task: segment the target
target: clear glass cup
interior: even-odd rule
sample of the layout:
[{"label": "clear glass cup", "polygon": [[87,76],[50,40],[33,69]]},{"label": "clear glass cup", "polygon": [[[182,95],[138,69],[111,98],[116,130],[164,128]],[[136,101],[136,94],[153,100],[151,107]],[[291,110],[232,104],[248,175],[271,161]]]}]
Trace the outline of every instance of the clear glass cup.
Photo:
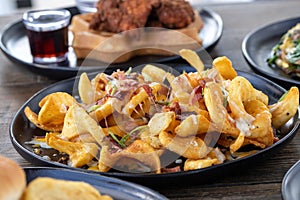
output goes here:
[{"label": "clear glass cup", "polygon": [[97,11],[96,6],[96,5],[98,1],[99,0],[76,0],[76,5],[80,13],[90,13],[95,12]]},{"label": "clear glass cup", "polygon": [[34,62],[43,64],[61,62],[66,60],[68,51],[68,26],[70,22],[71,15],[69,11],[65,9],[57,9],[53,10],[36,10],[28,11],[23,14],[23,22],[27,31],[27,35],[29,40],[30,48],[33,59]]}]

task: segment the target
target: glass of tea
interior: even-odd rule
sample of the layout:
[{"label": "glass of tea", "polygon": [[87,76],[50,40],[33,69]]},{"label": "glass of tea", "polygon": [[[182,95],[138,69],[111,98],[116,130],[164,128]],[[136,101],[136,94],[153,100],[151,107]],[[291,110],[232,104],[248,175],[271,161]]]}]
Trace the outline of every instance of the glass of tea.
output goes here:
[{"label": "glass of tea", "polygon": [[23,16],[23,22],[27,31],[27,35],[29,40],[30,48],[33,59],[34,62],[44,64],[61,62],[66,60],[68,51],[68,26],[70,21],[71,15],[69,11],[65,9],[57,9],[53,10],[35,10],[25,12]]}]

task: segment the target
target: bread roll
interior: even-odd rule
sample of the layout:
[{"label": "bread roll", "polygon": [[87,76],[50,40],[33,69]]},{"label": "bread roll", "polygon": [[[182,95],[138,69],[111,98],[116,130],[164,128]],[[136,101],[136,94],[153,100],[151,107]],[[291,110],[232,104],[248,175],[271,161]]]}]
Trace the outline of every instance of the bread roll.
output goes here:
[{"label": "bread roll", "polygon": [[21,197],[24,190],[26,186],[26,177],[24,172],[22,168],[14,161],[1,155],[0,156],[0,186],[1,184],[0,191],[0,199],[7,200],[19,200]]}]

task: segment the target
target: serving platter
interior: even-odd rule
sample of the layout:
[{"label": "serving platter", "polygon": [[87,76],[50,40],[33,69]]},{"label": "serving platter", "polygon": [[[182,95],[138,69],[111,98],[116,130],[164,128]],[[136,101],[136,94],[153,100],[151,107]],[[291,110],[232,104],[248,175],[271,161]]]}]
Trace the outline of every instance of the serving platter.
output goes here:
[{"label": "serving platter", "polygon": [[91,185],[99,191],[101,195],[108,195],[115,200],[125,200],[129,199],[134,200],[146,199],[153,200],[167,200],[167,198],[155,191],[146,187],[136,184],[114,178],[103,176],[96,174],[81,172],[68,169],[57,168],[41,167],[26,167],[24,169],[26,176],[27,183],[29,183],[33,180],[39,177],[46,177],[63,180],[70,181],[79,181],[87,183]]},{"label": "serving platter", "polygon": [[[176,60],[180,60],[180,56],[141,56],[133,58],[127,62],[119,64],[109,65],[105,63],[93,60],[92,59],[88,60],[77,59],[72,47],[69,48],[68,58],[65,62],[47,65],[33,63],[25,28],[21,20],[18,21],[8,25],[4,28],[0,35],[0,47],[3,52],[11,61],[15,62],[23,67],[25,67],[34,72],[48,77],[52,79],[60,80],[63,79],[76,76],[79,69],[89,72],[97,71],[101,68],[125,68],[129,66],[145,63],[154,62],[158,63],[167,62],[172,62]],[[204,23],[203,29],[200,31],[199,35],[203,40],[203,48],[198,49],[197,51],[209,51],[216,45],[222,35],[223,27],[223,22],[220,16],[215,12],[209,9],[204,8],[198,11]],[[80,13],[76,7],[67,8],[73,16]]]},{"label": "serving platter", "polygon": [[282,184],[281,191],[282,189],[282,196],[284,200],[295,200],[299,199],[300,195],[300,160],[299,160],[288,170],[283,179]]},{"label": "serving platter", "polygon": [[300,78],[294,78],[284,73],[280,68],[268,66],[267,59],[271,54],[272,48],[278,43],[283,34],[287,32],[291,28],[295,25],[300,22],[300,17],[295,17],[297,18],[293,18],[275,22],[261,27],[247,34],[244,39],[242,43],[242,51],[245,58],[252,68],[256,72],[271,79],[276,82],[285,87],[289,87],[293,85],[300,87]]},{"label": "serving platter", "polygon": [[[199,182],[206,182],[218,177],[235,171],[235,169],[245,167],[253,167],[249,164],[257,162],[258,159],[270,154],[287,142],[294,136],[299,128],[300,121],[299,110],[294,117],[276,132],[279,140],[271,146],[248,156],[234,160],[225,162],[221,164],[197,170],[185,171],[159,174],[145,173],[133,173],[111,172],[102,173],[100,172],[94,172],[92,173],[102,174],[127,180],[146,185],[177,184],[187,181],[186,183]],[[69,168],[80,171],[89,171],[81,168],[73,168],[67,165],[55,161],[58,152],[52,149],[44,149],[40,155],[34,153],[34,147],[26,142],[33,140],[33,136],[44,135],[46,132],[36,127],[28,121],[24,113],[24,109],[27,105],[35,112],[39,111],[38,103],[42,98],[51,93],[60,91],[70,93],[74,92],[74,84],[77,80],[76,77],[58,82],[40,91],[33,96],[18,110],[11,123],[9,131],[10,131],[10,138],[13,145],[20,155],[30,162],[37,165],[60,167]],[[244,77],[252,83],[254,87],[268,95],[270,104],[277,102],[282,95],[287,91],[278,85],[260,76],[244,72],[238,71],[239,75]],[[183,69],[188,72],[193,70],[188,66],[183,66]],[[96,73],[89,73],[89,77],[94,77]]]}]

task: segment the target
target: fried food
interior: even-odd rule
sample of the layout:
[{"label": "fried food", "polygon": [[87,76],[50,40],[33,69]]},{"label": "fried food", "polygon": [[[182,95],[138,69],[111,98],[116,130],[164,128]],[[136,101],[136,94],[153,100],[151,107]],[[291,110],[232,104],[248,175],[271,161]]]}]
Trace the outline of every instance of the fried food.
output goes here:
[{"label": "fried food", "polygon": [[110,32],[117,33],[138,28],[149,26],[155,26],[176,29],[184,28],[193,22],[195,18],[193,9],[188,1],[182,0],[127,0],[123,1],[119,0],[99,0],[97,4],[97,11],[94,15],[90,23],[90,28],[94,30],[101,31],[105,31]]},{"label": "fried food", "polygon": [[152,65],[146,65],[142,73],[118,70],[110,75],[102,73],[98,74],[91,81],[84,73],[80,78],[79,93],[83,101],[70,107],[65,115],[63,130],[57,133],[51,132],[46,134],[46,143],[60,152],[64,152],[69,155],[68,165],[106,172],[114,170],[138,173],[159,173],[171,171],[164,165],[167,152],[170,152],[175,155],[176,159],[181,156],[185,167],[176,166],[182,170],[192,170],[219,164],[242,156],[249,155],[274,144],[278,139],[274,128],[278,129],[296,114],[299,104],[299,92],[297,87],[293,87],[276,103],[270,106],[268,96],[255,88],[246,78],[238,75],[229,59],[225,57],[216,58],[213,62],[213,68],[205,70],[195,52],[186,49],[181,51],[184,58],[193,65],[198,66],[196,72],[184,73],[176,76],[169,73]]},{"label": "fried food", "polygon": [[177,29],[186,27],[187,26],[194,21],[194,18],[193,9],[189,3],[190,2],[188,2],[184,0],[160,0],[160,5],[156,7],[156,12],[158,20],[162,23],[164,27]]},{"label": "fried food", "polygon": [[77,103],[75,99],[70,95],[68,93],[62,92],[57,92],[48,95],[43,98],[39,103],[39,107],[41,108],[38,114],[38,115],[35,113],[28,107],[25,108],[24,111],[25,114],[30,121],[38,127],[44,130],[49,131],[61,131],[64,123],[64,118],[69,107],[73,106],[72,105]]},{"label": "fried food", "polygon": [[210,123],[210,120],[205,116],[201,114],[197,115],[193,115],[193,114],[181,121],[181,122],[175,129],[175,133],[179,136],[184,137],[193,136],[197,134],[201,134],[206,133],[212,131],[216,131],[217,129],[213,123]]},{"label": "fried food", "polygon": [[180,137],[174,134],[171,134],[165,131],[162,131],[159,135],[159,139],[163,146],[171,151],[183,156],[183,157],[193,159],[197,159],[204,158],[207,154],[208,153],[208,149],[206,145],[202,139],[198,137]]},{"label": "fried food", "polygon": [[[109,195],[103,195],[95,188],[90,184],[86,182],[80,181],[62,180],[62,179],[46,177],[38,177],[34,178],[33,180],[27,179],[28,184],[26,186],[26,174],[22,167],[17,163],[11,159],[0,155],[0,181],[1,179],[0,198],[2,200],[64,200],[77,199],[86,200],[84,199],[93,200],[113,200]],[[42,174],[44,176],[47,174]]]},{"label": "fried food", "polygon": [[88,104],[93,102],[95,94],[93,94],[92,90],[92,85],[86,73],[82,73],[81,76],[79,84],[78,82],[78,87],[79,95],[83,103]]},{"label": "fried food", "polygon": [[70,157],[68,165],[72,166],[73,167],[81,167],[85,165],[91,161],[97,155],[99,147],[94,143],[73,142],[64,140],[60,137],[55,134],[51,133],[47,133],[45,137],[46,141],[47,144],[53,148],[58,150],[61,152],[67,153]]},{"label": "fried food", "polygon": [[278,128],[284,124],[292,117],[289,116],[294,116],[298,109],[299,108],[295,105],[299,105],[299,89],[296,87],[291,87],[289,91],[285,94],[282,97],[278,102],[269,106],[272,116],[272,123],[275,128]]},{"label": "fried food", "polygon": [[216,68],[219,72],[223,78],[231,80],[237,76],[237,72],[235,70],[232,65],[232,63],[227,57],[223,56],[221,57],[217,57],[219,58],[214,59],[212,65],[213,63],[214,68]]},{"label": "fried food", "polygon": [[282,36],[276,45],[272,48],[271,57],[267,59],[268,64],[272,66],[273,65],[277,66],[278,67],[283,70],[286,74],[293,76],[291,77],[299,78],[300,76],[300,39],[300,23],[297,23],[296,25],[291,28],[284,34]]},{"label": "fried food", "polygon": [[71,199],[92,200],[112,200],[111,196],[105,195],[101,195],[98,190],[91,185],[87,183],[78,181],[69,181],[51,178],[45,177],[38,177],[29,183],[29,184],[23,195],[22,199],[27,200],[51,200],[56,199],[67,200]]},{"label": "fried food", "polygon": [[[122,151],[111,152],[114,150],[114,147],[104,146],[101,150],[98,166],[99,171],[105,172],[114,167],[118,169],[121,168],[124,170],[128,170],[128,172],[151,172],[160,173],[161,171],[160,159],[158,154],[152,146],[145,142],[141,140],[136,140]],[[133,164],[129,167],[127,163],[132,160],[138,163],[136,168],[134,165],[134,162],[129,162]]]},{"label": "fried food", "polygon": [[109,1],[107,0],[100,0],[97,4],[97,11],[94,15],[90,23],[90,28],[99,31],[104,31],[116,33],[122,32],[128,30],[144,27],[147,21],[149,16],[152,9],[152,1],[144,0],[124,1],[118,0]]},{"label": "fried food", "polygon": [[135,56],[150,55],[171,56],[176,54],[181,48],[198,49],[202,46],[202,38],[199,37],[199,33],[204,24],[198,11],[193,9],[186,0],[178,0],[174,1],[170,0],[99,0],[97,6],[98,12],[75,15],[72,19],[71,25],[69,27],[74,36],[72,43],[77,58],[86,58],[99,60],[108,63],[121,63],[127,61]]},{"label": "fried food", "polygon": [[[105,136],[103,131],[101,127],[97,125],[99,124],[85,111],[85,109],[75,104],[69,108],[67,112],[64,120],[64,124],[63,128],[61,132],[61,137],[68,140],[73,141],[75,140],[85,142],[91,140],[100,144]],[[86,140],[86,135],[90,135],[89,140]]]},{"label": "fried food", "polygon": [[226,98],[223,93],[222,90],[222,86],[219,84],[214,82],[210,82],[205,85],[205,87],[203,93],[205,103],[212,122],[214,123],[217,128],[216,130],[220,132],[225,133],[234,137],[238,135],[240,131],[239,131],[238,127],[235,126],[233,121],[231,120],[232,118],[227,111],[227,107],[225,103],[227,102]]},{"label": "fried food", "polygon": [[204,69],[204,65],[197,54],[197,53],[189,49],[183,49],[179,51],[180,54],[182,58],[183,58],[188,61],[190,65],[194,67],[196,70],[197,68],[198,73],[201,73]]}]

